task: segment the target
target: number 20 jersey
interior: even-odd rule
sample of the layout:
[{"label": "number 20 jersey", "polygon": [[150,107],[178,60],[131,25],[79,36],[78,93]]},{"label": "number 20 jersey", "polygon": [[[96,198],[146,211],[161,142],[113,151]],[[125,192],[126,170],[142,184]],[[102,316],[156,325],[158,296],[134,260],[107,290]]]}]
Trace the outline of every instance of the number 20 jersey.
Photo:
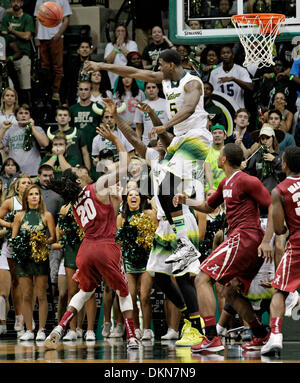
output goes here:
[{"label": "number 20 jersey", "polygon": [[300,177],[296,177],[288,176],[286,179],[276,186],[276,189],[281,196],[283,202],[285,214],[285,219],[291,236],[295,235],[298,239],[300,236]]},{"label": "number 20 jersey", "polygon": [[78,198],[77,202],[73,206],[73,213],[77,222],[83,229],[86,239],[102,239],[104,238],[115,239],[116,233],[116,221],[114,209],[112,203],[104,204],[98,200],[93,184],[87,186],[83,189],[83,193]]}]

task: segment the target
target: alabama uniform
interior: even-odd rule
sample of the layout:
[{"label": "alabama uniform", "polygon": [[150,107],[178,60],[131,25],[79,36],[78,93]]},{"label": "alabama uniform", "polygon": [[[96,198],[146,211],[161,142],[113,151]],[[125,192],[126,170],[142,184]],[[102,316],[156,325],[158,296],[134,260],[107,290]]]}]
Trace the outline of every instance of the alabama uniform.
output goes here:
[{"label": "alabama uniform", "polygon": [[241,171],[236,171],[230,178],[226,178],[222,180],[216,192],[209,198],[207,202],[210,207],[214,209],[224,202],[226,209],[226,216],[229,227],[228,236],[226,240],[214,250],[210,256],[202,263],[200,267],[202,271],[209,275],[215,280],[224,285],[236,277],[243,285],[243,293],[247,294],[252,280],[255,276],[262,265],[263,261],[263,257],[258,257],[258,248],[262,241],[264,233],[260,223],[260,213],[259,206],[268,208],[271,203],[271,198],[269,192],[258,179],[247,174]]},{"label": "alabama uniform", "polygon": [[116,230],[116,221],[114,209],[112,203],[104,204],[99,201],[94,188],[96,184],[92,184],[85,187],[73,207],[73,213],[77,222],[82,228],[84,232],[84,238],[77,255],[76,260],[76,265],[78,269],[77,278],[79,281],[79,288],[86,292],[93,291],[98,285],[102,277],[106,280],[110,287],[114,290],[120,290],[120,297],[125,297],[129,294],[128,285],[124,270],[120,246],[115,242]]},{"label": "alabama uniform", "polygon": [[289,176],[282,182],[276,186],[276,190],[281,196],[285,213],[285,219],[289,232],[289,237],[284,254],[276,271],[272,285],[275,288],[282,291],[293,292],[300,286],[300,177],[295,177]]}]

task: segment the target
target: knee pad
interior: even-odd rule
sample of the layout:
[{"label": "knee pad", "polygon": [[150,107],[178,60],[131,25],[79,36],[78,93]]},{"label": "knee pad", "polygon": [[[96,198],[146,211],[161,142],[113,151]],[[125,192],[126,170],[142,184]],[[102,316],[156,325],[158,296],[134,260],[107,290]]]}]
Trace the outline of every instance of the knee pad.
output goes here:
[{"label": "knee pad", "polygon": [[93,291],[89,292],[84,292],[83,290],[79,290],[79,292],[74,295],[71,300],[69,304],[69,306],[70,306],[74,307],[78,313],[87,301],[88,301],[95,291],[95,288]]},{"label": "knee pad", "polygon": [[130,293],[125,297],[121,297],[120,294],[121,293],[117,290],[116,292],[119,298],[120,309],[122,313],[123,312],[130,310],[133,310],[133,306],[132,299]]}]

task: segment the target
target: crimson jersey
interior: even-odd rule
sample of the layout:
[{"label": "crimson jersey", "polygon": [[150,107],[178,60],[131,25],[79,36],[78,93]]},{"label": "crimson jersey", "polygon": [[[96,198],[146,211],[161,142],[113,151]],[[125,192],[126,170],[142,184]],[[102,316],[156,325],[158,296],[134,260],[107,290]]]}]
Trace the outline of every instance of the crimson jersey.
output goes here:
[{"label": "crimson jersey", "polygon": [[108,204],[103,204],[98,198],[94,189],[94,184],[85,187],[82,194],[78,198],[77,202],[73,206],[73,213],[77,222],[82,228],[85,234],[85,238],[97,239],[104,238],[115,238],[116,234],[116,221],[114,209],[112,203]]},{"label": "crimson jersey", "polygon": [[284,208],[285,214],[285,219],[291,235],[295,234],[296,232],[300,232],[300,177],[294,177],[290,176],[286,178],[286,179],[276,186],[276,189],[281,196],[283,201]]},{"label": "crimson jersey", "polygon": [[221,182],[216,192],[209,198],[207,202],[210,207],[214,209],[225,201],[226,213],[226,217],[229,227],[229,234],[236,229],[241,229],[258,228],[262,230],[259,217],[260,217],[260,213],[259,206],[267,208],[271,205],[271,199],[270,194],[268,191],[259,180],[258,178],[251,176],[241,171],[237,171],[229,178],[224,178]]}]

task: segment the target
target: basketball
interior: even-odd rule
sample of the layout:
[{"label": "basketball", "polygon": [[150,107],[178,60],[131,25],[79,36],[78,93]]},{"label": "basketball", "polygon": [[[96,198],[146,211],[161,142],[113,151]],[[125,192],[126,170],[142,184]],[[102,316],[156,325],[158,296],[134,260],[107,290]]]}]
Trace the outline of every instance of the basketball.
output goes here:
[{"label": "basketball", "polygon": [[39,8],[37,14],[38,19],[43,26],[49,28],[53,28],[60,24],[63,18],[63,12],[62,8],[58,3],[51,1],[42,4]]}]

